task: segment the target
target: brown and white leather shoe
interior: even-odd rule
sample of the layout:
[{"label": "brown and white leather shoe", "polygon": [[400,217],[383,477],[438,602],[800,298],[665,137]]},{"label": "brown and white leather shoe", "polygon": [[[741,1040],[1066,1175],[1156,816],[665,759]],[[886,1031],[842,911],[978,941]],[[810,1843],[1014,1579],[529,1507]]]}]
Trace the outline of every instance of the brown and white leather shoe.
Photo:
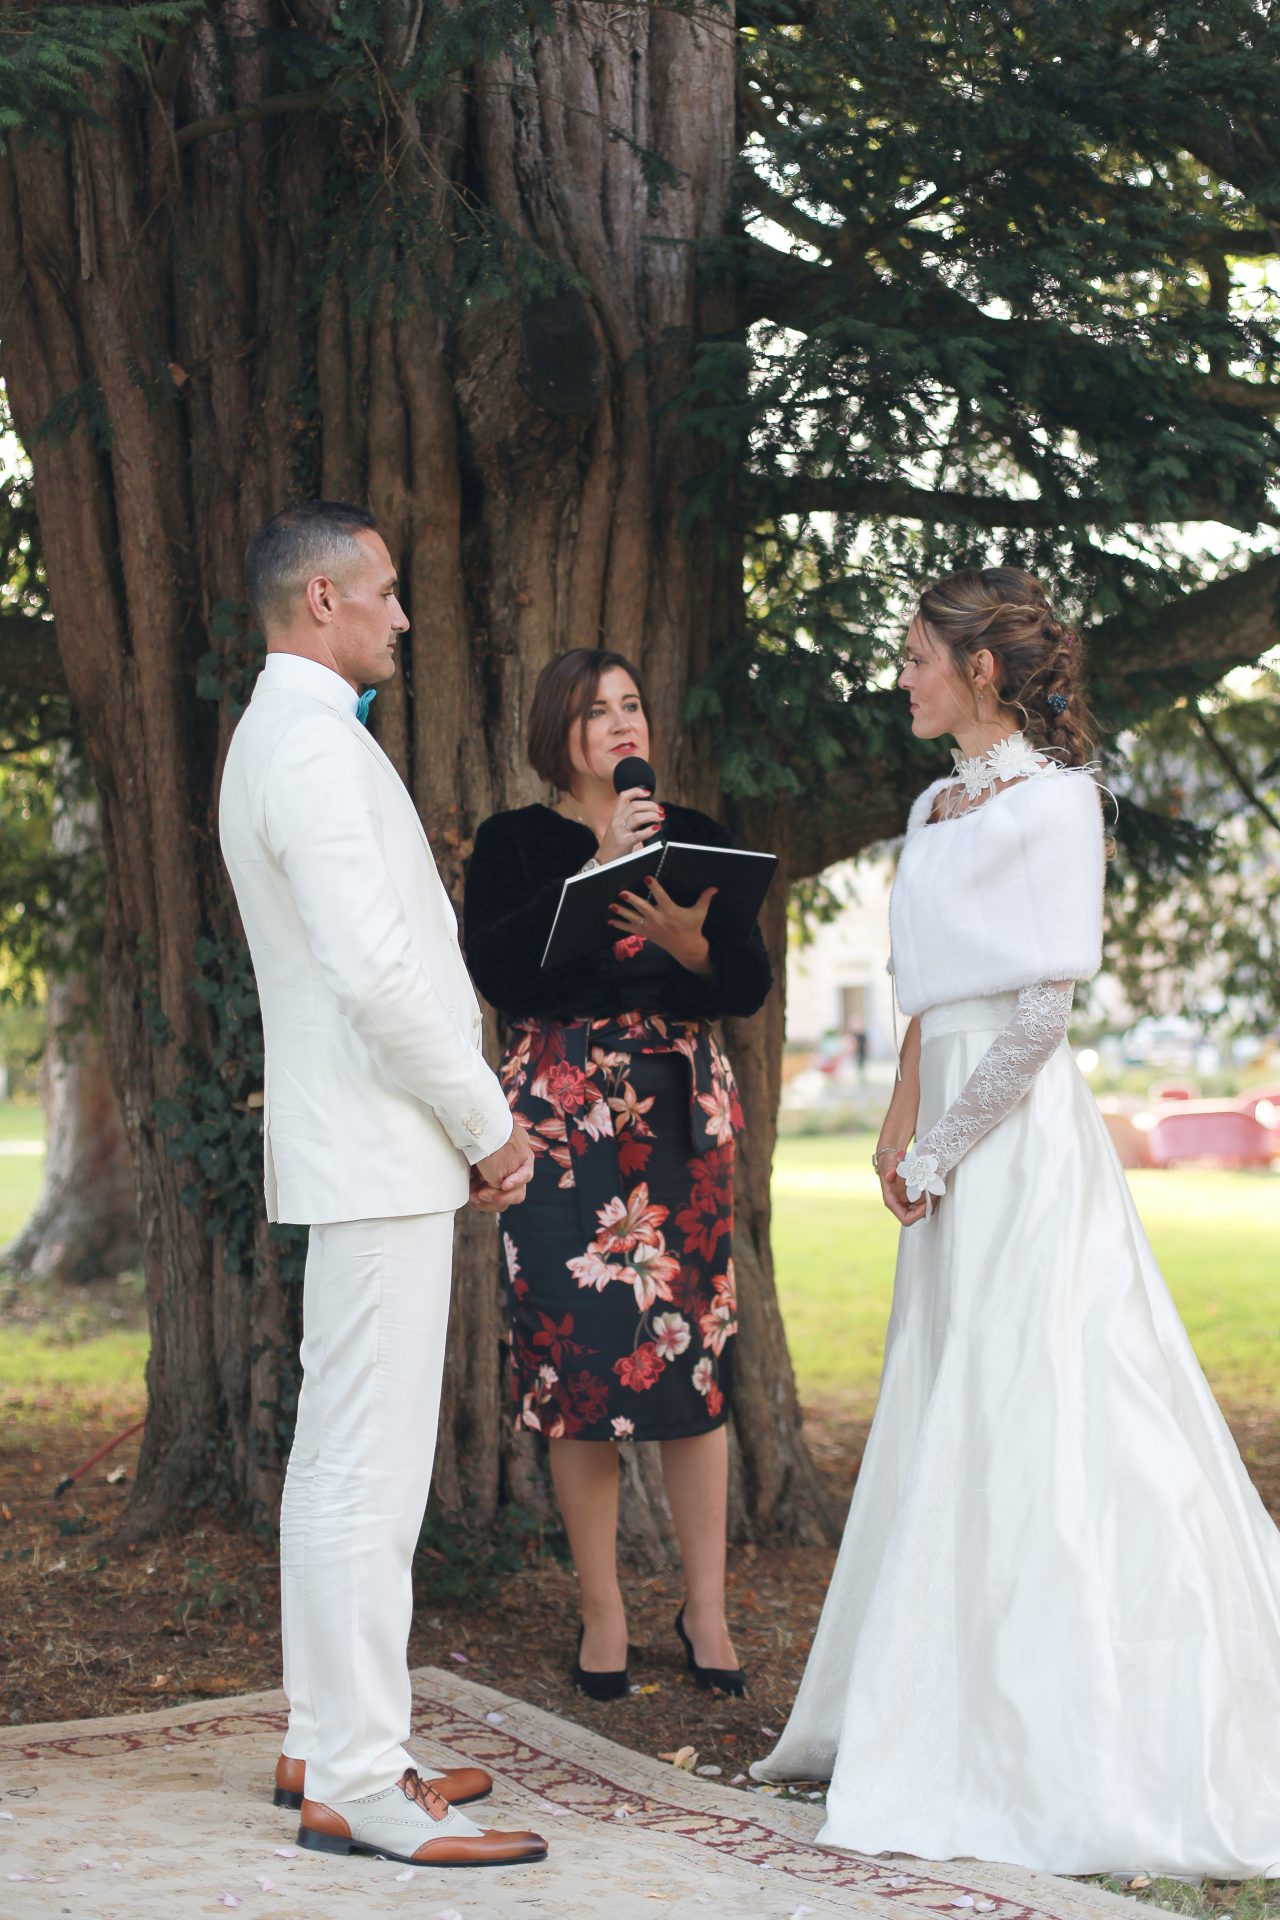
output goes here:
[{"label": "brown and white leather shoe", "polygon": [[540,1835],[529,1831],[499,1831],[482,1829],[443,1799],[414,1769],[408,1769],[394,1787],[357,1800],[323,1803],[304,1798],[297,1838],[300,1848],[342,1855],[360,1853],[416,1865],[439,1867],[502,1866],[545,1858],[548,1844]]},{"label": "brown and white leather shoe", "polygon": [[[473,1803],[488,1796],[493,1788],[492,1776],[478,1767],[471,1766],[437,1772],[429,1769],[421,1770],[421,1777],[448,1803],[455,1806]],[[281,1753],[276,1764],[273,1805],[297,1811],[301,1809],[305,1795],[305,1761]]]}]

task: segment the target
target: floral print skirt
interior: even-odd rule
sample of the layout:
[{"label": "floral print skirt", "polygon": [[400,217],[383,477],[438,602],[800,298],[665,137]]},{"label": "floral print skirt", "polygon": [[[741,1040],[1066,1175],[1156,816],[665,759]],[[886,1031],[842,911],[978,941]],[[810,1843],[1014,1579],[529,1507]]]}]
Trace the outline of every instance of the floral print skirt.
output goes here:
[{"label": "floral print skirt", "polygon": [[714,1429],[727,1420],[736,1319],[732,1250],[734,1139],[743,1122],[730,1067],[708,1024],[643,1013],[593,1020],[525,1020],[514,1028],[500,1069],[510,1105],[535,1146],[535,1171],[524,1202],[502,1215],[503,1279],[510,1325],[515,1424],[556,1439],[645,1440],[687,1437]]}]

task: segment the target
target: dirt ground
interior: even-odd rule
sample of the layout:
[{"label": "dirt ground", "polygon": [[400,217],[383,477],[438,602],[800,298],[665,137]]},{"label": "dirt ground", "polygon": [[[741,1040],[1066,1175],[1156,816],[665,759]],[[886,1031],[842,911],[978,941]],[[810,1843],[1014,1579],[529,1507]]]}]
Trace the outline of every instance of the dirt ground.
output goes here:
[{"label": "dirt ground", "polygon": [[[0,1663],[4,1670],[3,1709],[10,1722],[26,1723],[103,1715],[272,1687],[279,1684],[278,1578],[274,1540],[252,1538],[207,1514],[186,1532],[120,1548],[111,1538],[124,1513],[139,1443],[135,1438],[116,1450],[59,1500],[52,1495],[59,1478],[127,1423],[127,1417],[62,1423],[51,1411],[16,1414],[10,1408],[0,1449]],[[699,1765],[717,1765],[730,1777],[766,1748],[794,1692],[833,1559],[829,1550],[735,1548],[730,1554],[730,1611],[740,1656],[751,1674],[751,1697],[739,1702],[700,1692],[686,1678],[672,1623],[682,1595],[678,1573],[626,1578],[636,1692],[616,1703],[592,1703],[568,1679],[578,1621],[573,1573],[557,1557],[531,1541],[518,1571],[476,1576],[466,1567],[419,1562],[419,1585],[428,1589],[415,1614],[410,1663],[455,1664],[475,1677],[653,1754],[695,1746]],[[830,1414],[814,1424],[813,1438],[834,1488],[847,1495],[865,1430]],[[443,1599],[429,1590],[436,1579],[446,1588],[472,1588],[465,1598]]]},{"label": "dirt ground", "polygon": [[[117,1547],[111,1537],[124,1512],[138,1445],[131,1440],[96,1467],[60,1500],[52,1496],[57,1480],[127,1422],[118,1415],[67,1424],[54,1408],[8,1409],[0,1449],[0,1658],[4,1671],[3,1709],[10,1722],[25,1723],[96,1716],[274,1687],[279,1683],[278,1583],[274,1540],[256,1540],[207,1515],[190,1529],[139,1546]],[[698,1766],[717,1766],[729,1781],[769,1746],[795,1693],[834,1557],[830,1549],[762,1549],[747,1545],[730,1550],[730,1618],[740,1656],[750,1673],[750,1696],[738,1701],[702,1693],[686,1678],[671,1622],[682,1595],[677,1573],[627,1580],[636,1692],[616,1703],[592,1703],[568,1679],[577,1623],[573,1575],[546,1551],[476,1587],[470,1571],[437,1560],[423,1568],[424,1580],[473,1589],[466,1599],[425,1596],[416,1612],[410,1662],[456,1664],[474,1677],[654,1755],[694,1747]],[[866,1432],[836,1405],[811,1410],[810,1440],[838,1501],[847,1500]],[[1233,1429],[1265,1502],[1280,1516],[1280,1415],[1245,1411],[1231,1415]]]}]

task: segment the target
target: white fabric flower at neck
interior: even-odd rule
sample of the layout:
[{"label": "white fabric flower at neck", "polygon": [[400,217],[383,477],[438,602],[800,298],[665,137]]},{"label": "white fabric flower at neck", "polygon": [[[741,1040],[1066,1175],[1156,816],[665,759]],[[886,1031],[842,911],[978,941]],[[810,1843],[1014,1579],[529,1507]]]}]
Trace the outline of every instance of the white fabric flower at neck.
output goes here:
[{"label": "white fabric flower at neck", "polygon": [[1018,779],[1032,773],[1051,770],[1053,763],[1047,762],[1027,741],[1023,733],[1017,731],[1000,740],[984,754],[965,758],[958,748],[952,750],[957,779],[963,786],[966,799],[972,802],[993,791],[999,782]]}]

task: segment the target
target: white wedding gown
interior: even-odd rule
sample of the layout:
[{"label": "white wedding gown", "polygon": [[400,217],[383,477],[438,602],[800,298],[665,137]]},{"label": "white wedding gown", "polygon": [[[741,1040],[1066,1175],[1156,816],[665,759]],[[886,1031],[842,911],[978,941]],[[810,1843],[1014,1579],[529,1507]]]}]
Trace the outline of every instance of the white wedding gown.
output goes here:
[{"label": "white wedding gown", "polygon": [[936,1859],[970,1856],[1061,1873],[1145,1871],[1233,1878],[1280,1872],[1280,1536],[1253,1489],[1156,1265],[1100,1113],[1066,1045],[1044,1020],[1042,1058],[1023,1045],[1024,1093],[973,1145],[963,1109],[1027,996],[1008,993],[936,1006],[922,1013],[920,1142],[943,1147],[961,1115],[959,1153],[931,1217],[902,1232],[879,1401],[829,1592],[790,1722],[772,1754],[751,1769],[758,1780],[830,1779],[822,1841],[869,1853],[892,1851]]}]

